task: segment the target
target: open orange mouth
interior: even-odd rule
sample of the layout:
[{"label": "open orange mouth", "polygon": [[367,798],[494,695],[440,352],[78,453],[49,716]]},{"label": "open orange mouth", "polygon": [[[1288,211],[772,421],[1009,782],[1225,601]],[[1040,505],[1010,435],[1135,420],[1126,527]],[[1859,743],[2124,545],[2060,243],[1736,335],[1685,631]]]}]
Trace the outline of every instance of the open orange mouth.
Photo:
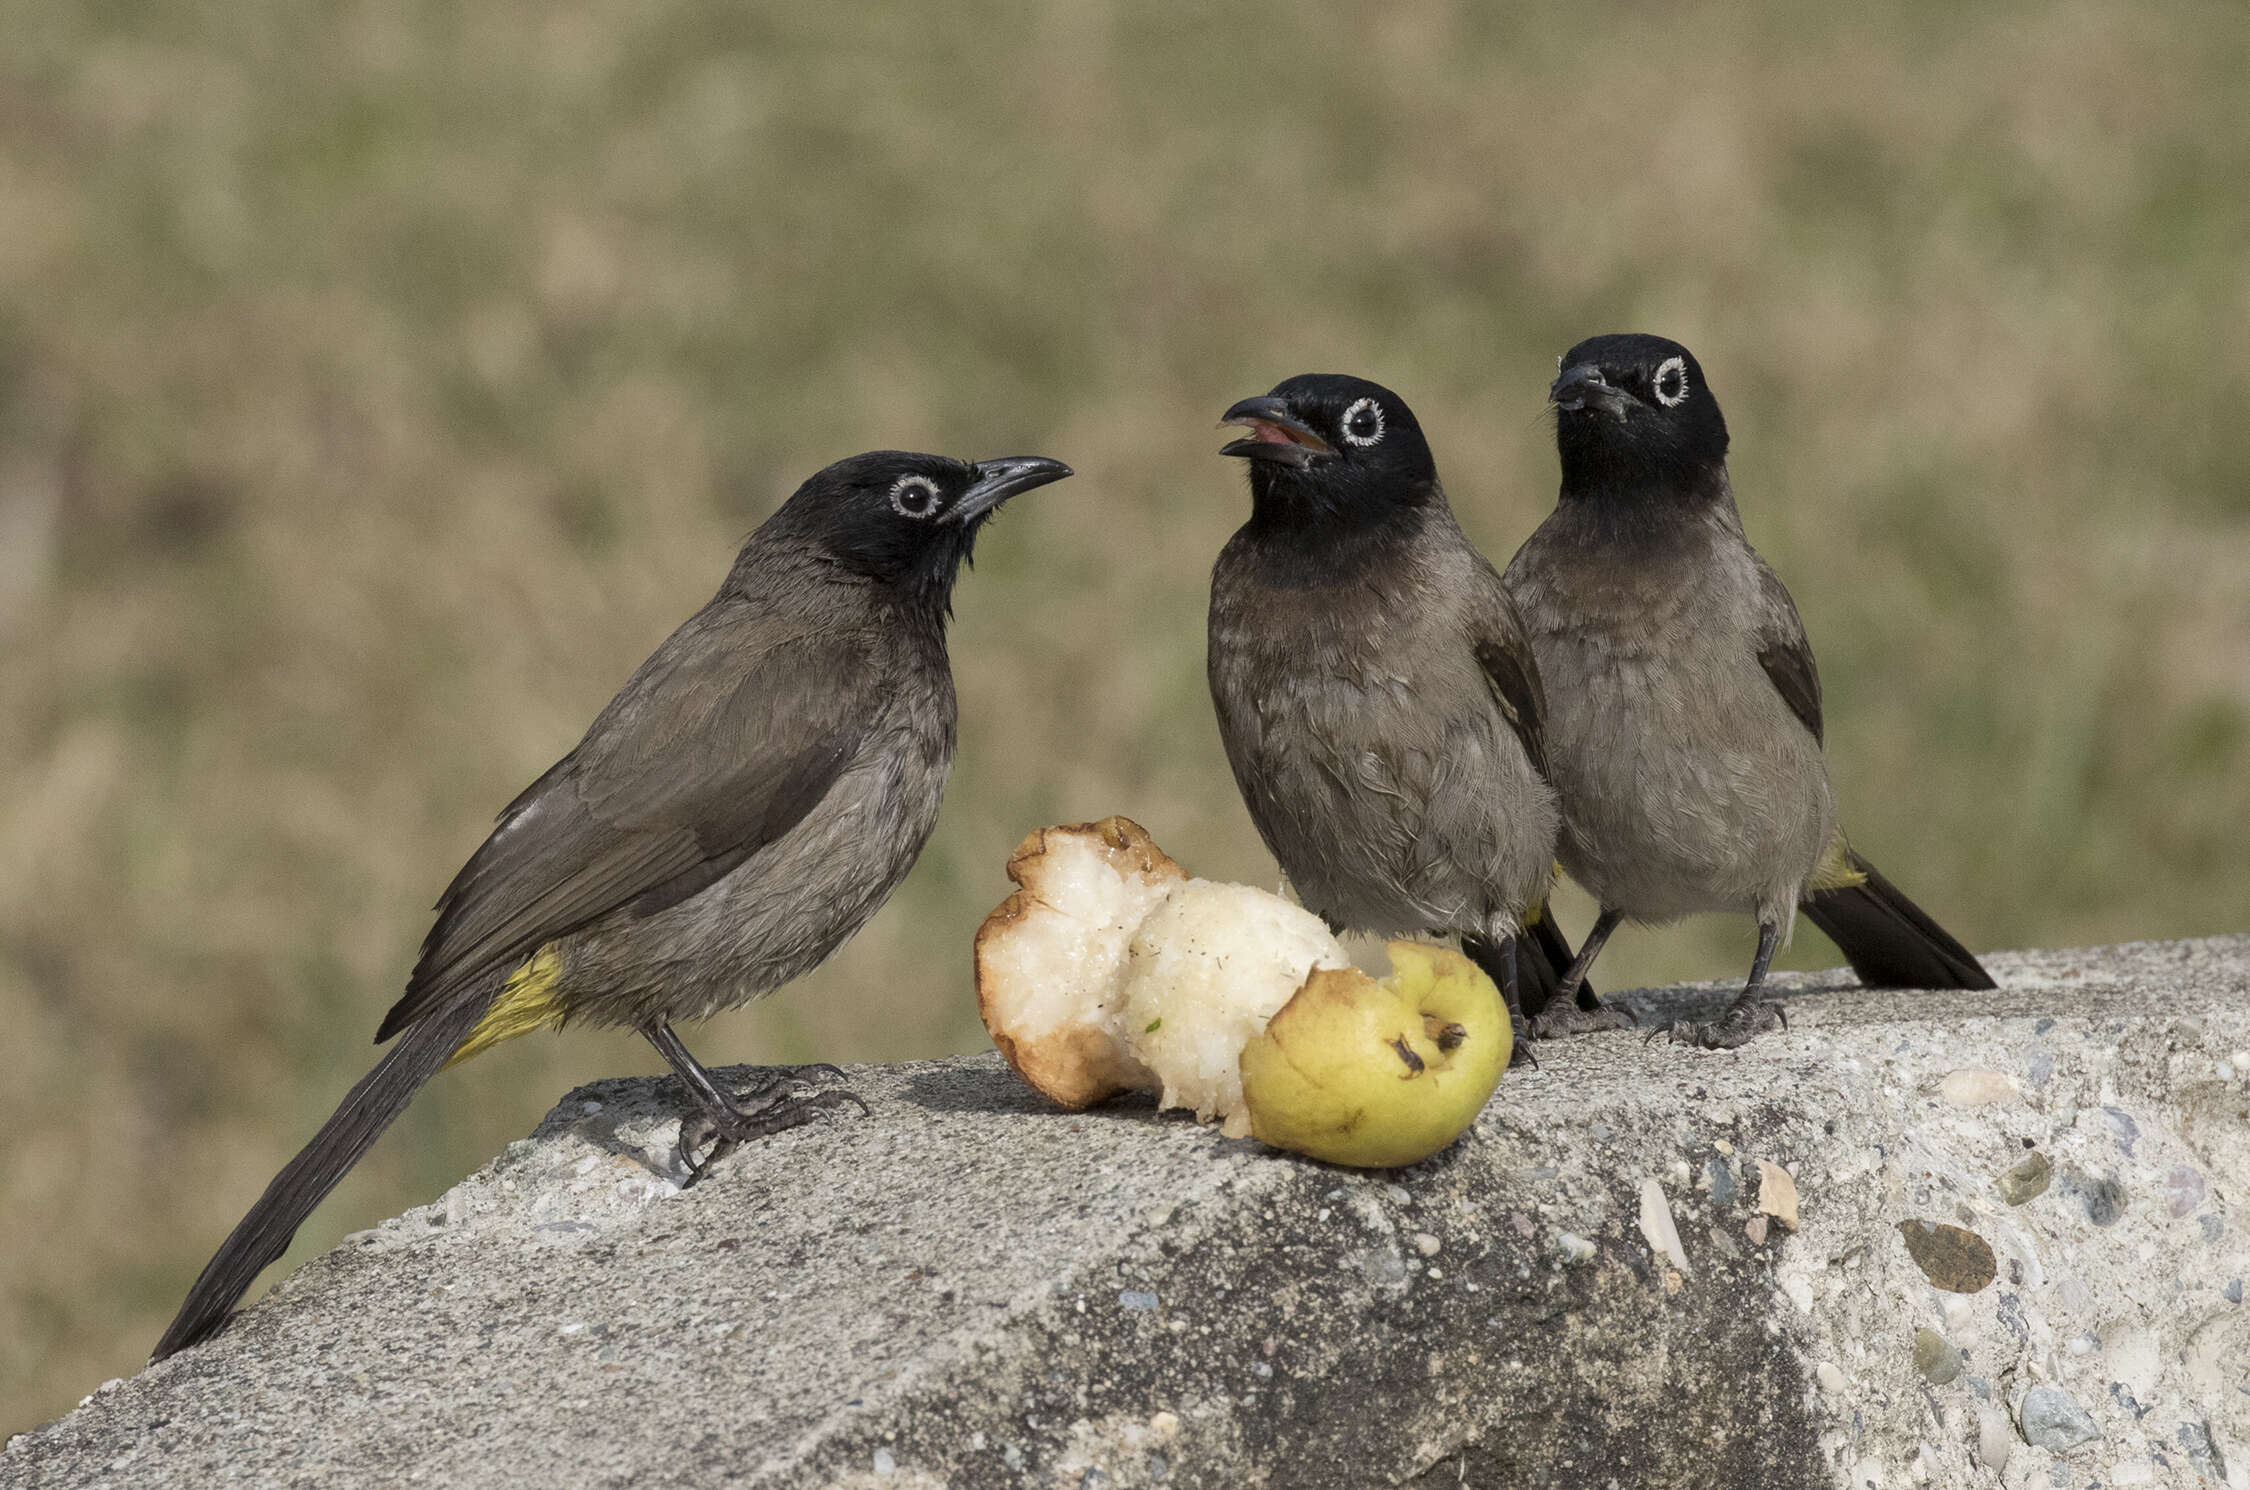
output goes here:
[{"label": "open orange mouth", "polygon": [[1221,424],[1245,426],[1251,433],[1224,446],[1222,454],[1301,467],[1336,454],[1335,446],[1293,414],[1282,399],[1269,396],[1240,400],[1222,416]]}]

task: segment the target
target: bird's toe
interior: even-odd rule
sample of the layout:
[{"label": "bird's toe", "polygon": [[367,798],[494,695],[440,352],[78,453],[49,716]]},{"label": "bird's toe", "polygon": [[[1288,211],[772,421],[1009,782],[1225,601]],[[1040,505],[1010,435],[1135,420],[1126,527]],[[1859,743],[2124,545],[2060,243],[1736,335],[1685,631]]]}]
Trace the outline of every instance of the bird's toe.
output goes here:
[{"label": "bird's toe", "polygon": [[[716,1163],[738,1147],[808,1123],[822,1111],[848,1105],[857,1107],[864,1117],[870,1110],[864,1100],[850,1090],[831,1087],[799,1096],[779,1098],[751,1111],[701,1109],[683,1118],[678,1144],[679,1157],[690,1176],[683,1189],[699,1182]],[[706,1142],[713,1144],[709,1153],[699,1161],[695,1155]]]},{"label": "bird's toe", "polygon": [[1737,1049],[1764,1033],[1787,1027],[1786,1013],[1778,1001],[1750,1000],[1737,1003],[1724,1017],[1709,1023],[1677,1020],[1663,1031],[1673,1042],[1705,1049]]}]

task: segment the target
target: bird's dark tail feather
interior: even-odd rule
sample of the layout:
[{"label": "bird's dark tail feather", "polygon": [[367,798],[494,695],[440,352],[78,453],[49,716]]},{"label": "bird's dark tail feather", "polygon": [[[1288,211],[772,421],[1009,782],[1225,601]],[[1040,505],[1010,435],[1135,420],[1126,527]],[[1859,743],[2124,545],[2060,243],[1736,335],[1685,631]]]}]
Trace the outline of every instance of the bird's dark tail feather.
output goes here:
[{"label": "bird's dark tail feather", "polygon": [[489,1005],[489,994],[431,1014],[405,1030],[373,1069],[353,1089],[311,1142],[281,1170],[206,1266],[150,1358],[161,1360],[216,1333],[259,1274],[286,1250],[300,1224],[367,1151],[408,1104],[416,1090],[445,1064]]},{"label": "bird's dark tail feather", "polygon": [[1988,990],[1997,986],[1975,957],[1864,859],[1847,850],[1846,863],[1865,878],[1859,885],[1816,892],[1803,903],[1806,916],[1836,943],[1864,985],[1873,988],[1961,989]]},{"label": "bird's dark tail feather", "polygon": [[[1573,960],[1573,952],[1553,918],[1550,907],[1543,907],[1528,921],[1522,934],[1516,938],[1518,990],[1525,1018],[1533,1018],[1546,1008]],[[1505,964],[1500,943],[1479,936],[1465,935],[1462,940],[1463,952],[1504,990]],[[1593,1008],[1591,984],[1581,986],[1580,1005]]]}]

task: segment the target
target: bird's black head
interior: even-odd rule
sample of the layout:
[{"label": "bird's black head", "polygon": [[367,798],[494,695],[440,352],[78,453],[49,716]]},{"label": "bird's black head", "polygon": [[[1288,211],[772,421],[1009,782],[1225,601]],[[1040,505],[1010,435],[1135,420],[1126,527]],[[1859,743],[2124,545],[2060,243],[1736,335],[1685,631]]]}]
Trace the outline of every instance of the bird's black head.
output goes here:
[{"label": "bird's black head", "polygon": [[906,599],[926,601],[944,610],[960,566],[971,558],[976,534],[1010,496],[1071,476],[1071,468],[1059,461],[1036,457],[1009,457],[969,464],[938,455],[878,450],[841,460],[812,476],[754,535],[737,566],[738,575],[749,569],[754,551],[773,544],[786,545],[820,566],[887,587]]},{"label": "bird's black head", "polygon": [[1222,423],[1247,425],[1251,433],[1226,445],[1221,453],[1246,459],[1258,518],[1296,523],[1324,519],[1368,523],[1433,500],[1438,490],[1434,460],[1414,414],[1396,394],[1374,383],[1348,375],[1304,374],[1283,381],[1267,395],[1241,400],[1224,413]]},{"label": "bird's black head", "polygon": [[1651,488],[1702,490],[1722,467],[1728,448],[1727,424],[1693,354],[1676,342],[1645,334],[1612,334],[1587,339],[1563,354],[1549,396],[1557,418],[1557,437],[1565,494],[1641,492]]}]

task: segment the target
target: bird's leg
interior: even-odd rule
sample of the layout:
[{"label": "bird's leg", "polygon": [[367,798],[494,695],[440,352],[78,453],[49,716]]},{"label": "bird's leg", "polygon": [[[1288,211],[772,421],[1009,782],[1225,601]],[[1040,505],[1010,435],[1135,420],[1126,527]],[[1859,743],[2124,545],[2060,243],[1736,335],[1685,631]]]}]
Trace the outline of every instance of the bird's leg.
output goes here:
[{"label": "bird's leg", "polygon": [[1558,986],[1555,1000],[1576,1003],[1593,964],[1622,919],[1623,912],[1617,908],[1605,906],[1599,911],[1596,921]]},{"label": "bird's leg", "polygon": [[700,1105],[741,1108],[744,1103],[758,1103],[789,1084],[818,1078],[842,1081],[845,1073],[834,1064],[822,1063],[800,1066],[778,1066],[759,1070],[747,1084],[728,1093],[719,1088],[714,1077],[690,1054],[668,1022],[660,1020],[642,1032],[666,1059]]},{"label": "bird's leg", "polygon": [[1786,1027],[1786,1016],[1780,1002],[1759,997],[1779,939],[1779,925],[1762,919],[1759,925],[1759,943],[1749,978],[1728,1012],[1715,1022],[1677,1021],[1667,1029],[1672,1041],[1710,1049],[1731,1049],[1740,1047],[1767,1030]]},{"label": "bird's leg", "polygon": [[1518,970],[1517,937],[1509,936],[1501,939],[1499,944],[1503,974],[1501,990],[1512,1027],[1513,1038],[1510,1065],[1528,1065],[1537,1069],[1539,1062],[1530,1048],[1529,1023],[1522,1011]]},{"label": "bird's leg", "polygon": [[1604,907],[1542,1013],[1531,1021],[1530,1028],[1533,1038],[1548,1039],[1590,1032],[1634,1027],[1636,1023],[1631,1014],[1620,1008],[1606,1006],[1584,986],[1591,967],[1624,914],[1615,908]]},{"label": "bird's leg", "polygon": [[[680,1160],[689,1172],[688,1188],[698,1182],[717,1161],[743,1143],[801,1126],[821,1110],[851,1103],[867,1113],[866,1102],[847,1090],[829,1089],[798,1097],[773,1095],[808,1074],[831,1074],[841,1080],[842,1072],[836,1067],[779,1068],[763,1073],[749,1088],[731,1095],[720,1088],[710,1072],[695,1059],[666,1020],[656,1019],[641,1027],[641,1032],[665,1059],[698,1109],[683,1117],[678,1143]],[[706,1141],[714,1142],[710,1154],[699,1162],[695,1155]],[[746,1109],[742,1104],[770,1098],[760,1106]]]}]

